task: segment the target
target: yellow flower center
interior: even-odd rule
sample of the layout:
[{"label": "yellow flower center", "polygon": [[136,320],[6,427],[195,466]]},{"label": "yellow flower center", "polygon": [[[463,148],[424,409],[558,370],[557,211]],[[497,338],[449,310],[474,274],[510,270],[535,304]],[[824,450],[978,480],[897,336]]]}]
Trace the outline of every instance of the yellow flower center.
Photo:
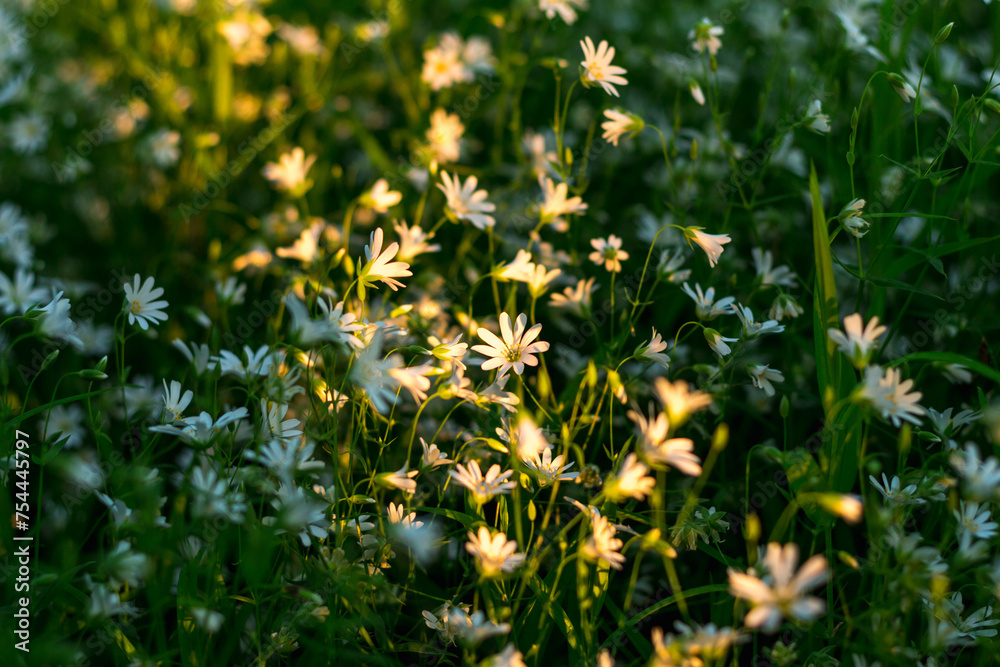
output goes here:
[{"label": "yellow flower center", "polygon": [[133,301],[131,305],[131,312],[134,313],[138,313],[142,310],[142,306],[140,302],[136,301]]}]

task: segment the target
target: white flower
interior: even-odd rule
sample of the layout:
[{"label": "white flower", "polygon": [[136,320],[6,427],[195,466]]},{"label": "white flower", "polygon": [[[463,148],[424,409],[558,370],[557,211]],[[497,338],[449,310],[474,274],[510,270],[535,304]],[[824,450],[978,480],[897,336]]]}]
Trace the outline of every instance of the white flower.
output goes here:
[{"label": "white flower", "polygon": [[688,39],[692,41],[692,47],[699,53],[703,53],[706,48],[712,56],[715,56],[722,45],[717,36],[724,34],[724,28],[714,25],[709,19],[703,18],[688,34]]},{"label": "white flower", "polygon": [[279,257],[296,260],[305,265],[310,264],[316,257],[320,249],[320,241],[327,224],[321,220],[315,220],[310,226],[302,231],[300,235],[290,246],[277,248],[275,252]]},{"label": "white flower", "polygon": [[192,617],[197,625],[203,630],[209,634],[217,633],[221,628],[225,618],[223,614],[219,612],[201,607],[194,607],[190,609]]},{"label": "white flower", "polygon": [[787,294],[779,294],[775,299],[769,311],[768,317],[773,320],[779,322],[787,317],[794,319],[804,313],[802,307],[797,303],[793,297]]},{"label": "white flower", "polygon": [[399,238],[399,250],[397,256],[400,261],[409,262],[421,254],[440,251],[440,245],[427,243],[434,237],[434,233],[425,233],[420,226],[408,227],[406,221],[394,221],[393,226]]},{"label": "white flower", "polygon": [[823,555],[816,555],[807,560],[795,574],[795,569],[799,556],[798,546],[793,543],[782,545],[773,542],[768,545],[764,560],[768,575],[763,579],[729,569],[729,589],[733,596],[750,601],[755,606],[747,615],[744,622],[749,628],[759,628],[765,632],[772,633],[776,631],[783,617],[787,615],[796,620],[806,622],[814,621],[826,611],[825,601],[805,594],[823,583],[830,577],[826,559]]},{"label": "white flower", "polygon": [[606,40],[601,41],[596,50],[589,35],[580,44],[586,58],[580,63],[585,71],[583,79],[586,86],[588,82],[597,82],[609,94],[618,97],[618,92],[613,85],[627,85],[627,80],[620,75],[625,74],[627,70],[610,64],[615,54],[615,48],[609,46]]},{"label": "white flower", "polygon": [[423,52],[424,60],[421,77],[424,82],[428,84],[431,89],[435,91],[450,87],[464,79],[464,68],[461,58],[462,41],[455,33],[445,33],[436,47]]},{"label": "white flower", "polygon": [[908,102],[912,99],[916,97],[916,92],[910,84],[901,76],[891,72],[888,77],[890,83],[894,89],[904,102]]},{"label": "white flower", "polygon": [[479,569],[484,577],[492,577],[504,572],[512,572],[523,564],[525,559],[524,554],[516,553],[517,545],[516,541],[508,540],[505,534],[501,532],[491,536],[489,528],[485,526],[480,526],[477,534],[470,531],[467,535],[469,540],[465,546],[467,551],[476,557]]},{"label": "white flower", "polygon": [[294,418],[284,419],[290,407],[286,404],[270,403],[265,399],[260,398],[260,409],[262,418],[261,425],[261,439],[278,439],[287,442],[304,433],[298,428],[301,424],[300,420]]},{"label": "white flower", "polygon": [[861,217],[866,200],[859,198],[853,200],[843,207],[838,216],[839,221],[849,234],[861,239],[867,232],[870,226],[869,222]]},{"label": "white flower", "polygon": [[582,202],[582,198],[578,196],[567,198],[568,192],[568,183],[562,182],[556,185],[552,179],[545,177],[540,177],[539,181],[544,193],[545,199],[540,208],[541,219],[546,222],[560,222],[563,215],[581,214],[587,210],[588,205]]},{"label": "white flower", "polygon": [[488,194],[485,189],[475,190],[479,182],[475,176],[469,176],[463,185],[460,177],[456,175],[453,180],[445,170],[441,174],[442,183],[436,186],[446,195],[448,209],[457,219],[470,221],[473,225],[482,230],[495,225],[495,219],[485,213],[492,212],[496,209],[494,204],[486,201]]},{"label": "white flower", "polygon": [[493,464],[484,476],[477,461],[471,460],[467,467],[456,463],[455,470],[449,471],[449,475],[458,483],[467,488],[473,495],[478,504],[482,504],[498,494],[507,494],[517,486],[516,482],[507,481],[513,474],[514,470],[508,470],[501,473],[501,467],[497,464]]},{"label": "white flower", "polygon": [[773,258],[771,252],[768,250],[763,251],[759,248],[754,247],[751,252],[757,275],[761,280],[763,285],[778,285],[790,287],[795,285],[795,276],[787,266],[783,265],[777,267],[773,267]]},{"label": "white flower", "polygon": [[714,300],[715,292],[714,287],[709,287],[704,293],[699,283],[695,285],[695,290],[693,292],[686,281],[682,287],[683,291],[695,301],[696,305],[696,313],[699,319],[707,321],[711,320],[723,314],[730,314],[734,311],[732,305],[735,301],[735,297],[726,297],[722,298],[717,301]]},{"label": "white flower", "polygon": [[614,109],[606,109],[603,114],[609,119],[601,124],[603,131],[602,138],[606,141],[610,141],[614,146],[618,146],[618,141],[621,136],[627,132],[632,132],[633,135],[641,131],[643,124],[630,114],[620,112]]},{"label": "white flower", "polygon": [[386,284],[394,291],[403,286],[396,278],[413,276],[408,263],[397,261],[392,261],[398,252],[399,246],[398,242],[393,242],[382,252],[383,234],[382,228],[377,228],[371,235],[370,245],[365,245],[365,255],[367,263],[361,266],[359,261],[358,279],[360,284],[366,286],[373,286],[377,280]]},{"label": "white flower", "polygon": [[[35,274],[24,268],[16,268],[13,281],[0,271],[0,307],[5,315],[11,315],[16,312],[25,313],[30,307],[40,304],[48,296],[48,292],[45,288],[35,285]],[[3,238],[2,232],[0,238]]]},{"label": "white flower", "polygon": [[702,471],[699,457],[693,453],[694,446],[693,441],[687,438],[669,438],[670,422],[666,413],[654,413],[652,405],[649,406],[649,419],[636,409],[628,411],[627,416],[635,423],[639,430],[641,447],[639,452],[653,466],[667,466],[672,467],[689,476],[699,476]]},{"label": "white flower", "polygon": [[621,266],[620,261],[628,259],[629,255],[626,251],[621,250],[622,239],[612,234],[606,239],[599,238],[590,240],[591,245],[595,250],[589,254],[589,259],[597,265],[603,264],[608,272],[621,272]]},{"label": "white flower", "polygon": [[[63,292],[61,291],[53,294],[52,300],[39,311],[39,331],[46,337],[71,343],[78,348],[84,344],[76,334],[76,326],[70,317],[71,304],[69,300],[62,298]],[[160,303],[167,305],[164,301],[157,304],[152,304],[155,308]],[[153,278],[149,278],[150,284]],[[126,290],[130,287],[126,284]],[[147,325],[143,325],[144,330]]]},{"label": "white flower", "polygon": [[183,417],[183,412],[190,403],[193,397],[193,390],[187,390],[181,395],[182,386],[180,382],[173,380],[168,387],[166,379],[163,380],[164,389],[164,393],[163,397],[164,407],[171,417],[170,421],[180,421]]},{"label": "white flower", "polygon": [[403,491],[404,493],[412,495],[416,490],[416,483],[413,479],[419,474],[419,470],[408,471],[407,465],[394,472],[379,474],[376,478],[377,483],[389,488],[395,488]]},{"label": "white flower", "polygon": [[575,463],[566,464],[564,455],[558,455],[553,460],[551,448],[544,448],[538,456],[524,461],[525,465],[536,472],[539,477],[538,482],[540,487],[548,486],[557,481],[569,481],[578,478],[579,472],[567,472]]},{"label": "white flower", "polygon": [[804,122],[809,129],[819,134],[825,134],[830,131],[829,118],[826,114],[822,113],[822,108],[821,101],[817,99],[812,102],[809,107]]},{"label": "white flower", "polygon": [[704,106],[706,100],[703,92],[697,81],[693,80],[689,80],[689,90],[692,97],[699,105]]},{"label": "white flower", "polygon": [[274,356],[268,345],[262,345],[256,351],[245,344],[243,350],[246,359],[246,363],[232,352],[223,349],[217,357],[212,357],[212,363],[207,367],[212,368],[217,364],[223,375],[232,375],[240,377],[249,382],[254,376],[267,376],[274,362]]},{"label": "white flower", "polygon": [[455,462],[447,458],[447,454],[440,451],[436,444],[428,445],[422,436],[420,439],[423,451],[421,461],[421,465],[426,468],[433,468],[442,465],[444,465]]},{"label": "white flower", "polygon": [[844,322],[845,333],[833,328],[828,328],[828,337],[837,345],[839,350],[849,357],[853,365],[860,370],[866,366],[875,350],[875,346],[878,340],[886,331],[887,327],[879,324],[879,319],[876,315],[869,321],[867,325],[863,325],[862,315],[856,313],[845,317]]},{"label": "white flower", "polygon": [[962,478],[962,489],[965,496],[974,500],[985,501],[1000,498],[1000,462],[995,456],[990,456],[983,460],[980,455],[979,448],[973,443],[967,443],[963,452],[955,452],[950,455],[950,464],[958,470]]},{"label": "white flower", "polygon": [[732,239],[726,234],[717,235],[702,233],[701,228],[689,227],[684,230],[685,236],[689,242],[694,241],[706,253],[711,267],[715,267],[723,251],[723,245],[729,243]]},{"label": "white flower", "polygon": [[667,348],[667,344],[660,335],[653,327],[652,332],[652,338],[648,344],[644,343],[634,350],[634,358],[641,360],[648,360],[661,366],[665,369],[669,369],[670,357],[662,352]]},{"label": "white flower", "polygon": [[369,207],[377,213],[386,213],[392,207],[398,204],[402,198],[402,193],[390,189],[387,180],[383,178],[376,181],[372,188],[361,197],[361,201],[362,205]]},{"label": "white flower", "polygon": [[11,145],[15,152],[29,155],[39,153],[47,144],[50,132],[50,120],[45,116],[36,112],[16,114],[8,124],[6,129]]},{"label": "white flower", "polygon": [[581,280],[577,282],[575,286],[564,288],[563,292],[551,295],[550,300],[550,305],[554,307],[566,308],[581,318],[586,317],[586,312],[590,310],[592,306],[591,294],[595,289],[595,278],[592,277],[586,280]]},{"label": "white flower", "polygon": [[694,413],[706,408],[712,404],[712,395],[699,390],[691,391],[688,383],[682,380],[671,382],[663,378],[657,378],[654,385],[658,396],[668,415],[670,423],[675,429],[680,427]]},{"label": "white flower", "polygon": [[263,175],[277,190],[289,192],[291,196],[299,196],[305,193],[312,185],[312,181],[307,178],[307,173],[318,157],[312,154],[307,158],[302,148],[296,147],[289,153],[285,153],[280,156],[278,163],[268,162],[262,170]]},{"label": "white flower", "polygon": [[981,505],[977,502],[970,502],[960,501],[960,510],[954,510],[953,514],[958,522],[958,531],[961,541],[965,542],[973,537],[981,539],[987,539],[997,535],[998,524],[992,521],[988,503]]},{"label": "white flower", "polygon": [[647,475],[648,469],[638,458],[635,453],[630,453],[626,457],[617,475],[609,479],[604,488],[607,498],[613,502],[620,502],[628,498],[642,500],[654,490],[656,479]]},{"label": "white flower", "polygon": [[784,325],[779,325],[775,320],[767,320],[763,322],[756,322],[752,312],[749,307],[743,306],[736,304],[734,308],[734,312],[741,321],[743,328],[743,336],[747,339],[751,339],[763,334],[775,334],[784,331]]},{"label": "white flower", "polygon": [[739,338],[731,338],[722,336],[718,331],[706,327],[703,332],[706,340],[709,344],[713,351],[721,357],[724,357],[732,352],[732,350],[727,343],[732,342],[737,342]]},{"label": "white flower", "polygon": [[584,555],[591,560],[604,560],[614,569],[621,570],[626,558],[620,551],[624,543],[621,539],[616,537],[616,529],[606,517],[600,515],[596,508],[590,506],[589,511],[592,524],[592,532],[583,548]]},{"label": "white flower", "polygon": [[780,371],[770,369],[768,365],[754,364],[747,365],[747,371],[753,382],[754,386],[764,390],[765,394],[769,397],[774,396],[775,390],[771,382],[783,382],[784,378]]},{"label": "white flower", "polygon": [[881,367],[874,365],[866,368],[860,397],[869,401],[882,417],[890,420],[895,427],[900,427],[900,420],[908,421],[916,425],[920,425],[920,417],[926,411],[917,403],[923,397],[921,392],[907,393],[913,385],[912,378],[900,382],[901,375],[899,369],[887,368],[884,375]]},{"label": "white flower", "polygon": [[180,133],[175,130],[171,130],[167,128],[161,128],[149,138],[149,145],[153,160],[160,169],[166,169],[176,164],[180,156],[180,150],[178,146],[180,142]]},{"label": "white flower", "polygon": [[578,17],[575,9],[588,9],[587,0],[539,0],[539,9],[544,12],[549,19],[553,19],[557,13],[567,25],[573,25],[576,21]]},{"label": "white flower", "polygon": [[167,321],[167,315],[162,309],[169,305],[165,300],[158,300],[163,294],[165,290],[161,287],[154,288],[154,277],[148,277],[140,288],[140,277],[135,274],[133,284],[124,284],[125,300],[125,310],[128,314],[129,325],[138,322],[142,330],[147,330],[150,324],[155,324],[159,321]]},{"label": "white flower", "polygon": [[434,160],[440,163],[458,162],[460,156],[460,140],[464,132],[465,128],[457,114],[449,114],[444,109],[438,108],[431,114],[430,127],[425,134],[430,146]]},{"label": "white flower", "polygon": [[512,329],[510,316],[504,311],[499,319],[502,340],[486,328],[478,328],[477,335],[487,344],[473,346],[471,349],[488,357],[481,366],[484,371],[499,368],[497,379],[504,376],[512,367],[516,374],[521,375],[525,366],[535,366],[539,363],[534,355],[549,350],[549,343],[535,340],[542,328],[542,324],[536,324],[526,330],[527,315],[519,314]]},{"label": "white flower", "polygon": [[901,488],[901,481],[898,476],[894,476],[890,482],[885,473],[882,473],[882,483],[880,484],[873,475],[869,475],[869,479],[882,496],[887,503],[898,506],[914,504],[923,504],[927,501],[915,496],[918,487],[914,484]]},{"label": "white flower", "polygon": [[[489,667],[527,667],[522,654],[514,644],[508,644],[501,653],[494,655],[488,662]],[[541,0],[542,4],[553,4],[553,2],[567,1],[583,2],[583,0]],[[571,21],[566,22],[571,23]]]}]

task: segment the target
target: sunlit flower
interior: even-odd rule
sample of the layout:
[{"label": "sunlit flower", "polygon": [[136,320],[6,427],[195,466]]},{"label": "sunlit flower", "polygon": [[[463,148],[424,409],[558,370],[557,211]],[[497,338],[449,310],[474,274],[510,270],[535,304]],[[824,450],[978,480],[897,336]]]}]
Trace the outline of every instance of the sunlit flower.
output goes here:
[{"label": "sunlit flower", "polygon": [[656,479],[647,475],[648,469],[638,458],[635,453],[630,453],[626,457],[617,475],[608,479],[604,487],[605,494],[613,502],[620,502],[626,499],[631,498],[642,500],[654,490]]},{"label": "sunlit flower", "polygon": [[636,348],[633,354],[634,358],[655,363],[661,366],[665,369],[669,369],[670,357],[663,352],[667,349],[667,344],[662,338],[660,334],[653,327],[652,332],[652,339],[646,344],[645,342]]},{"label": "sunlit flower", "polygon": [[574,462],[566,464],[564,455],[559,455],[553,458],[551,448],[545,448],[535,457],[524,461],[525,465],[537,473],[539,486],[543,487],[551,485],[556,481],[568,481],[575,480],[578,476],[579,472],[566,472],[573,466]]},{"label": "sunlit flower", "polygon": [[370,244],[365,246],[365,255],[367,263],[360,267],[358,271],[359,284],[366,286],[374,286],[375,282],[380,281],[386,284],[394,291],[403,286],[396,278],[413,276],[408,263],[397,261],[392,261],[398,251],[400,245],[396,242],[391,243],[383,250],[383,230],[379,227],[371,235]]},{"label": "sunlit flower", "polygon": [[473,350],[488,357],[482,364],[483,371],[499,368],[498,377],[503,377],[512,367],[516,374],[521,375],[525,366],[535,366],[539,363],[534,355],[549,350],[549,343],[535,340],[542,328],[542,324],[536,324],[526,330],[527,316],[523,314],[518,315],[513,327],[509,315],[504,311],[499,320],[502,339],[487,329],[479,328],[476,335],[487,344],[472,346]]},{"label": "sunlit flower", "polygon": [[851,361],[855,368],[861,370],[867,365],[874,351],[878,339],[887,331],[887,327],[879,324],[879,319],[876,315],[865,326],[860,313],[855,313],[844,318],[844,332],[834,328],[828,328],[828,336]]},{"label": "sunlit flower", "polygon": [[446,457],[448,456],[439,450],[436,444],[430,444],[429,446],[421,436],[420,440],[423,452],[421,459],[421,465],[426,468],[433,468],[451,463],[454,462]]},{"label": "sunlit flower", "polygon": [[590,261],[598,265],[603,264],[606,270],[610,272],[621,272],[621,265],[620,261],[628,259],[629,255],[626,251],[621,250],[622,239],[612,234],[606,239],[600,238],[593,239],[589,242],[594,249],[589,256]]},{"label": "sunlit flower", "polygon": [[430,128],[425,133],[435,160],[439,163],[448,163],[457,162],[460,157],[460,141],[464,133],[465,128],[457,114],[450,114],[443,109],[437,108],[430,116]]},{"label": "sunlit flower", "polygon": [[744,622],[749,628],[758,628],[768,633],[774,633],[785,616],[804,622],[814,621],[825,612],[826,604],[822,599],[805,594],[810,590],[823,584],[830,576],[825,556],[816,555],[807,560],[796,573],[795,569],[799,558],[799,547],[793,543],[782,545],[773,542],[768,544],[764,562],[768,574],[762,579],[729,569],[729,580],[730,594],[749,601],[755,606],[746,616]]},{"label": "sunlit flower", "polygon": [[164,291],[162,287],[154,287],[154,277],[149,277],[140,285],[140,277],[135,274],[133,284],[124,284],[125,301],[125,311],[128,315],[129,324],[138,323],[143,330],[147,330],[150,324],[157,324],[157,321],[167,321],[167,315],[162,309],[169,305],[165,300],[156,300],[163,295]]},{"label": "sunlit flower", "polygon": [[706,408],[712,404],[712,396],[705,392],[698,390],[691,391],[687,382],[682,380],[671,382],[664,378],[657,378],[654,386],[657,394],[668,415],[670,423],[676,429],[689,419],[691,415]]},{"label": "sunlit flower", "polygon": [[397,205],[402,200],[402,193],[390,189],[386,179],[378,179],[370,190],[363,194],[360,200],[361,204],[372,209],[377,213],[387,213],[390,208]]},{"label": "sunlit flower", "polygon": [[587,0],[539,0],[539,9],[544,12],[549,19],[553,19],[557,13],[567,25],[573,25],[576,21],[578,17],[576,9],[588,9]]},{"label": "sunlit flower", "polygon": [[434,233],[427,233],[419,226],[408,227],[406,221],[394,221],[393,226],[399,238],[399,250],[397,255],[400,261],[410,262],[421,254],[440,251],[440,245],[427,243],[434,238]]},{"label": "sunlit flower", "polygon": [[601,124],[603,131],[602,138],[606,141],[610,141],[614,146],[618,146],[618,141],[621,136],[627,132],[632,132],[633,136],[642,130],[643,126],[641,119],[630,114],[620,112],[614,109],[605,109],[604,114],[608,120]]},{"label": "sunlit flower", "polygon": [[504,572],[512,572],[524,563],[525,558],[524,554],[516,553],[517,545],[516,541],[508,540],[505,534],[501,532],[491,536],[489,528],[485,526],[479,526],[478,533],[468,532],[468,541],[465,546],[467,551],[476,557],[479,570],[484,577],[492,577]]},{"label": "sunlit flower", "polygon": [[300,196],[310,189],[313,182],[307,178],[307,173],[317,158],[314,154],[307,158],[302,148],[296,147],[289,153],[285,153],[280,156],[278,163],[268,162],[262,170],[263,175],[278,190],[287,192],[294,197]]},{"label": "sunlit flower", "polygon": [[624,544],[622,540],[616,537],[617,530],[606,517],[601,515],[595,508],[591,508],[590,515],[592,526],[592,531],[582,550],[584,555],[591,560],[604,560],[614,569],[621,570],[627,557],[619,552]]},{"label": "sunlit flower", "polygon": [[449,87],[463,80],[463,73],[464,67],[461,61],[461,39],[452,33],[444,34],[439,44],[423,53],[424,60],[421,78],[434,91]]},{"label": "sunlit flower", "polygon": [[467,220],[480,230],[495,226],[495,219],[486,213],[493,212],[496,208],[494,204],[486,201],[488,194],[485,189],[476,190],[479,180],[474,176],[469,176],[463,185],[460,177],[456,175],[454,179],[445,171],[441,171],[442,182],[436,186],[446,195],[448,211],[459,220]]},{"label": "sunlit flower", "polygon": [[565,287],[563,292],[552,294],[550,298],[550,305],[555,307],[566,308],[579,317],[586,317],[586,312],[592,308],[592,301],[591,296],[595,288],[595,278],[591,277],[586,280],[579,280],[574,287]]},{"label": "sunlit flower", "polygon": [[688,83],[689,91],[692,97],[700,106],[704,106],[706,100],[703,92],[698,82],[692,79]]},{"label": "sunlit flower", "polygon": [[597,82],[609,94],[618,97],[618,93],[614,85],[628,85],[627,80],[621,76],[627,72],[624,68],[610,65],[615,53],[615,48],[609,46],[606,40],[602,40],[596,50],[591,39],[588,35],[584,41],[579,42],[586,58],[580,63],[585,72],[582,79],[586,86],[590,82]]},{"label": "sunlit flower", "polygon": [[559,222],[564,215],[581,214],[587,210],[588,205],[582,202],[582,198],[578,196],[568,198],[568,184],[561,181],[557,186],[552,179],[545,177],[540,177],[540,184],[543,189],[545,199],[540,208],[541,219],[546,222]]},{"label": "sunlit flower", "polygon": [[467,467],[456,463],[455,470],[449,471],[449,475],[457,482],[469,490],[473,495],[478,504],[482,504],[499,494],[508,494],[518,483],[511,481],[507,481],[513,474],[514,470],[508,470],[501,473],[501,467],[497,464],[493,464],[484,476],[477,460],[470,460]]},{"label": "sunlit flower", "polygon": [[886,419],[890,420],[895,427],[899,427],[902,419],[919,426],[921,416],[926,412],[917,402],[923,397],[921,392],[908,393],[914,383],[912,379],[901,381],[901,374],[898,369],[888,368],[883,372],[881,367],[874,365],[866,368],[859,396],[863,399],[870,401],[873,407]]},{"label": "sunlit flower", "polygon": [[689,242],[693,241],[706,253],[711,267],[715,267],[723,251],[723,245],[729,243],[732,239],[726,234],[717,235],[702,233],[701,228],[693,227],[689,227],[684,230],[685,236]]},{"label": "sunlit flower", "polygon": [[637,410],[631,410],[626,414],[638,427],[640,438],[640,453],[646,461],[655,467],[670,466],[687,475],[694,476],[700,475],[702,471],[700,458],[693,453],[694,445],[693,441],[687,438],[669,438],[670,422],[666,413],[655,413],[651,404],[648,418]]}]

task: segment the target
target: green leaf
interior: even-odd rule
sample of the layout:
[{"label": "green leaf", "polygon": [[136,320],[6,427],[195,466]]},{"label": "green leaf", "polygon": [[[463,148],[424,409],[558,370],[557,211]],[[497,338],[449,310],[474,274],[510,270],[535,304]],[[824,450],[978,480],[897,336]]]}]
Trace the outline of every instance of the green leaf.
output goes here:
[{"label": "green leaf", "polygon": [[909,361],[930,361],[961,365],[975,372],[996,382],[1000,383],[1000,372],[974,359],[958,354],[947,352],[930,351],[915,353],[894,359],[888,366],[896,366]]},{"label": "green leaf", "polygon": [[846,492],[853,486],[860,453],[861,425],[860,417],[851,413],[838,415],[842,422],[834,421],[833,410],[838,401],[849,396],[857,383],[852,369],[846,365],[828,334],[828,328],[838,328],[838,306],[830,242],[815,167],[811,163],[810,174],[810,192],[812,204],[813,234],[816,275],[814,295],[813,332],[819,389],[828,428],[832,428],[831,437],[824,438],[823,460],[838,462],[827,467],[827,482],[834,491]]}]

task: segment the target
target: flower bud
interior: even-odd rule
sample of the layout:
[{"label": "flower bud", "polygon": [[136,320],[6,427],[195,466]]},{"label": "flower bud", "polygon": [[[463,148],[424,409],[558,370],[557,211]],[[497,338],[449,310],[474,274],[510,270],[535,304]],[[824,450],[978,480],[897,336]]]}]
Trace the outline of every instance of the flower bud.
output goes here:
[{"label": "flower bud", "polygon": [[934,41],[935,45],[939,45],[945,42],[948,38],[953,28],[954,22],[951,22],[946,25],[940,29],[936,36]]}]

